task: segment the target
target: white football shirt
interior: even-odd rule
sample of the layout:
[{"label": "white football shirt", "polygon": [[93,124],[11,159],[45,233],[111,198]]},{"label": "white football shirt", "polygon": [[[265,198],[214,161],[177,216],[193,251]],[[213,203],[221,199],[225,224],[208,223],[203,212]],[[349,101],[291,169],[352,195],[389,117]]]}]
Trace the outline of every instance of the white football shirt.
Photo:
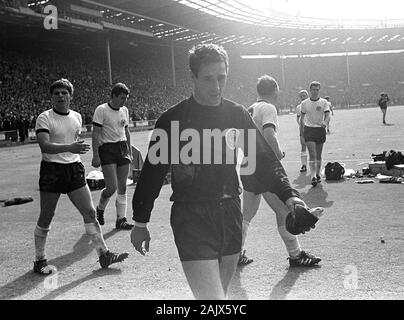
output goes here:
[{"label": "white football shirt", "polygon": [[324,119],[324,114],[326,111],[330,111],[328,102],[326,99],[320,98],[314,101],[309,98],[301,102],[301,113],[305,114],[304,122],[305,126],[312,127],[320,127]]},{"label": "white football shirt", "polygon": [[263,130],[266,125],[272,125],[276,132],[279,126],[278,123],[277,111],[274,105],[263,100],[259,100],[250,106],[248,109],[255,123],[262,134],[263,134]]},{"label": "white football shirt", "polygon": [[129,113],[128,109],[124,106],[119,109],[120,110],[113,109],[109,103],[104,103],[96,108],[93,118],[93,125],[102,127],[101,134],[100,138],[101,144],[106,143],[113,143],[121,141],[126,141],[125,127],[129,125]]},{"label": "white football shirt", "polygon": [[[62,144],[71,144],[76,141],[78,141],[82,126],[82,120],[81,116],[77,111],[69,110],[68,114],[63,114],[54,109],[50,109],[41,113],[37,119],[35,129],[36,133],[41,132],[49,132],[49,141],[53,143]],[[42,160],[49,162],[65,163],[65,164],[77,162],[81,162],[80,155],[67,152],[63,153],[53,154],[42,153]]]}]

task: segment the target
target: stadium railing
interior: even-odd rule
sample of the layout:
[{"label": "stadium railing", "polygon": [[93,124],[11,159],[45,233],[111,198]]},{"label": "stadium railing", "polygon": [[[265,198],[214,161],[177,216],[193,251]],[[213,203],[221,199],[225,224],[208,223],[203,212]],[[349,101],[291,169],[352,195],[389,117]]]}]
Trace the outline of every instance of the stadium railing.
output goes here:
[{"label": "stadium railing", "polygon": [[1,131],[0,134],[0,140],[3,141],[18,141],[18,131],[16,130],[10,130],[6,131]]}]

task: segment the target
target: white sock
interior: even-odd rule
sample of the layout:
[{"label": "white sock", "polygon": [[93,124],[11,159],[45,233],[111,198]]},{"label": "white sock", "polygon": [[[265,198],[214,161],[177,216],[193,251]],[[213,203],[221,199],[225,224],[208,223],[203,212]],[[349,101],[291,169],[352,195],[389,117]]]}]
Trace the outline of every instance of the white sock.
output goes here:
[{"label": "white sock", "polygon": [[34,237],[36,262],[37,261],[45,259],[45,248],[47,236],[50,229],[51,228],[43,228],[36,225],[34,232]]},{"label": "white sock", "polygon": [[317,160],[316,163],[316,175],[320,176],[321,168],[322,161],[321,160]]},{"label": "white sock", "polygon": [[307,168],[307,153],[305,152],[301,152],[301,162],[303,166],[304,164]]},{"label": "white sock", "polygon": [[100,255],[108,250],[107,246],[103,237],[100,226],[98,222],[95,222],[91,223],[85,223],[85,228],[86,232],[91,238],[93,244],[96,250],[98,255]]},{"label": "white sock", "polygon": [[248,228],[250,224],[251,223],[246,220],[243,220],[242,225],[242,248],[244,248],[244,246],[247,234]]},{"label": "white sock", "polygon": [[287,231],[285,226],[284,225],[282,226],[278,226],[278,231],[284,243],[289,254],[289,256],[294,257],[298,256],[300,254],[301,250],[300,244],[298,240],[297,236],[293,235]]},{"label": "white sock", "polygon": [[316,161],[311,161],[310,159],[309,164],[311,176],[311,178],[316,177]]},{"label": "white sock", "polygon": [[117,194],[116,200],[115,203],[117,215],[117,218],[120,219],[126,217],[127,203],[127,197],[126,193],[124,194]]}]

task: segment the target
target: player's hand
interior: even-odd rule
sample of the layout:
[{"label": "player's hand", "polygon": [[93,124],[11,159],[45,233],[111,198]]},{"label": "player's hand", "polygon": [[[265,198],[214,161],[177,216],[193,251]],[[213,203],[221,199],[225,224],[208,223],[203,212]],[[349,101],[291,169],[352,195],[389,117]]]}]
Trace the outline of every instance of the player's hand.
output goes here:
[{"label": "player's hand", "polygon": [[322,121],[321,125],[324,129],[325,128],[327,127],[327,123],[324,121]]},{"label": "player's hand", "polygon": [[73,143],[69,146],[69,152],[76,154],[84,154],[90,150],[90,145],[85,143],[84,144],[84,140],[80,140]]},{"label": "player's hand", "polygon": [[[140,254],[144,256],[148,251],[149,253],[149,246],[151,238],[150,235],[149,231],[147,227],[141,227],[135,226],[132,228],[131,235],[131,242],[135,248]],[[143,245],[144,242],[144,247]]]},{"label": "player's hand", "polygon": [[307,209],[309,209],[305,202],[301,199],[297,197],[292,197],[288,199],[287,200],[285,203],[286,205],[293,214],[295,210],[295,208],[296,204],[297,205],[305,207]]},{"label": "player's hand", "polygon": [[101,163],[101,161],[99,157],[100,156],[93,156],[92,162],[92,166],[96,168],[100,167]]}]

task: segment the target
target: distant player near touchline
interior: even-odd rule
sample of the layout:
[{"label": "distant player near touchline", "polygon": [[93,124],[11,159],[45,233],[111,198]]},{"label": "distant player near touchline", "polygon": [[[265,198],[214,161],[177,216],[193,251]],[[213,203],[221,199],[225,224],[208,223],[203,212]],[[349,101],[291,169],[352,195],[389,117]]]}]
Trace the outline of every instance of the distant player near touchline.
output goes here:
[{"label": "distant player near touchline", "polygon": [[310,98],[303,101],[301,107],[300,131],[303,135],[309,152],[309,163],[311,175],[311,184],[314,186],[321,182],[320,170],[321,170],[323,144],[326,142],[326,128],[330,111],[328,102],[319,96],[320,88],[320,83],[316,81],[312,81],[309,87],[310,91]]},{"label": "distant player near touchline", "polygon": [[386,124],[386,119],[385,121],[387,110],[387,104],[390,100],[387,93],[382,92],[378,101],[378,104],[382,112],[382,121],[385,126]]}]

